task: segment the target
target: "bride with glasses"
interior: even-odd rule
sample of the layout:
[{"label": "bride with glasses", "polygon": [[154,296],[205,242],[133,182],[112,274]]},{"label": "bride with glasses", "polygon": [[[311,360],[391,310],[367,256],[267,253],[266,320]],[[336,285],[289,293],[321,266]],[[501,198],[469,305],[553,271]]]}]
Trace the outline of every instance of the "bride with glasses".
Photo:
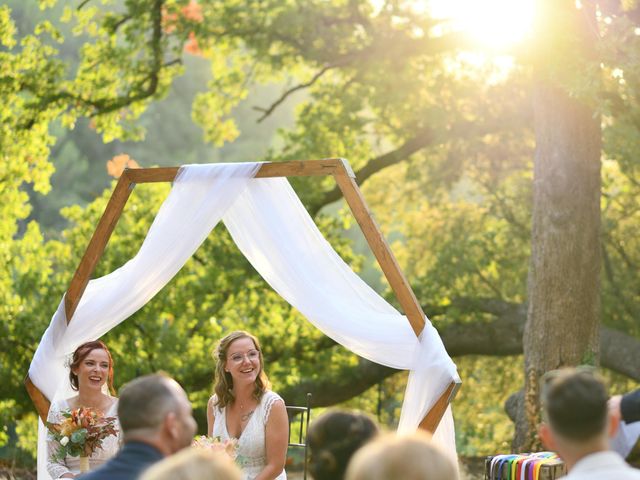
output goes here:
[{"label": "bride with glasses", "polygon": [[263,358],[258,339],[245,331],[234,331],[221,340],[214,352],[214,358],[216,362],[214,381],[214,394],[209,400],[207,410],[208,434],[213,437],[219,437],[222,442],[232,439],[237,440],[237,461],[243,471],[243,480],[286,480],[284,469],[288,442],[288,419],[284,402],[280,396],[269,389],[270,384],[264,370]]}]

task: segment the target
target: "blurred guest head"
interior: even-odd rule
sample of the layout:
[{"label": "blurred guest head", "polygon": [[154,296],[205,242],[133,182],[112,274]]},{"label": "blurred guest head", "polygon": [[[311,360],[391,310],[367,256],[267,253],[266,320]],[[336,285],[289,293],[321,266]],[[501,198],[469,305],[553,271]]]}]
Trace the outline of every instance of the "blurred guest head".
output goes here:
[{"label": "blurred guest head", "polygon": [[322,415],[311,423],[307,438],[310,453],[309,466],[309,472],[315,480],[342,480],[348,464],[354,452],[378,434],[378,428],[372,419],[365,414],[340,410],[332,410]]},{"label": "blurred guest head", "polygon": [[589,454],[608,449],[608,437],[614,434],[617,428],[617,421],[608,415],[607,401],[608,397],[607,389],[601,378],[591,369],[577,368],[567,368],[549,372],[543,376],[541,388],[541,402],[543,410],[543,421],[539,429],[540,436],[546,448],[557,451],[570,469],[575,462]]},{"label": "blurred guest head", "polygon": [[432,443],[430,435],[422,431],[418,431],[410,435],[404,436],[387,435],[382,436],[365,446],[355,454],[349,465],[346,475],[346,480],[395,480],[399,479],[414,480],[456,480],[458,476],[458,471],[452,460],[445,455],[437,446]]},{"label": "blurred guest head", "polygon": [[163,460],[147,470],[141,478],[141,480],[242,480],[242,473],[232,460],[224,453],[193,448],[182,451]]},{"label": "blurred guest head", "polygon": [[174,453],[190,444],[196,432],[197,425],[192,415],[192,408],[186,394],[180,385],[174,379],[162,374],[153,374],[144,376],[131,381],[122,388],[118,408],[118,414],[124,437],[124,441],[139,441],[153,445],[165,455]]}]

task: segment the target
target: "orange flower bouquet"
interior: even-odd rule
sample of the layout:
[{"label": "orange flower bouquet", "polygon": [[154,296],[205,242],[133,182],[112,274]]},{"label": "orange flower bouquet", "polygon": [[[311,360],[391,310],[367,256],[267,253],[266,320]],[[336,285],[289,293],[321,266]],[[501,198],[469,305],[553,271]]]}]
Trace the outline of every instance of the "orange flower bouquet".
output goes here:
[{"label": "orange flower bouquet", "polygon": [[90,408],[81,407],[67,412],[62,412],[63,420],[59,423],[51,423],[47,422],[47,426],[53,438],[59,445],[58,450],[51,455],[54,460],[63,460],[67,456],[80,457],[82,471],[88,471],[88,458],[93,452],[102,447],[103,440],[112,435],[117,435],[116,422],[116,417],[105,417],[102,413]]}]

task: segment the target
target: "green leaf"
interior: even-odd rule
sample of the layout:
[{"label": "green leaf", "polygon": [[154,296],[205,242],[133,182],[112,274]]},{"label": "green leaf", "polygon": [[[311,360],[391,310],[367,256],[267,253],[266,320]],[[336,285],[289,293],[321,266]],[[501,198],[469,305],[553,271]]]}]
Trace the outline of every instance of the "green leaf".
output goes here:
[{"label": "green leaf", "polygon": [[75,443],[76,444],[83,444],[86,438],[87,433],[86,429],[82,428],[73,432],[70,437],[71,442]]}]

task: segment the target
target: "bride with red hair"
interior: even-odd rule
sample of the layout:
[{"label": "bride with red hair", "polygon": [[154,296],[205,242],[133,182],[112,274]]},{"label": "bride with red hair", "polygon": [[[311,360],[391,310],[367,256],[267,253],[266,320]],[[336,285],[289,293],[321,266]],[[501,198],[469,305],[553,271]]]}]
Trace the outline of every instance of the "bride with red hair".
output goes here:
[{"label": "bride with red hair", "polygon": [[[90,408],[109,417],[117,417],[117,400],[113,386],[113,361],[110,351],[103,342],[98,340],[84,343],[74,351],[69,367],[69,379],[72,389],[79,393],[75,396],[52,403],[47,420],[51,423],[60,423],[64,418],[62,414],[81,407]],[[52,457],[58,446],[57,442],[50,437],[48,443],[47,471],[53,479],[64,478],[76,478],[80,473],[80,458],[68,456],[61,460],[54,460]],[[120,429],[117,425],[118,436],[110,436],[103,440],[102,447],[93,453],[88,459],[91,470],[102,464],[117,453],[120,443]]]}]

